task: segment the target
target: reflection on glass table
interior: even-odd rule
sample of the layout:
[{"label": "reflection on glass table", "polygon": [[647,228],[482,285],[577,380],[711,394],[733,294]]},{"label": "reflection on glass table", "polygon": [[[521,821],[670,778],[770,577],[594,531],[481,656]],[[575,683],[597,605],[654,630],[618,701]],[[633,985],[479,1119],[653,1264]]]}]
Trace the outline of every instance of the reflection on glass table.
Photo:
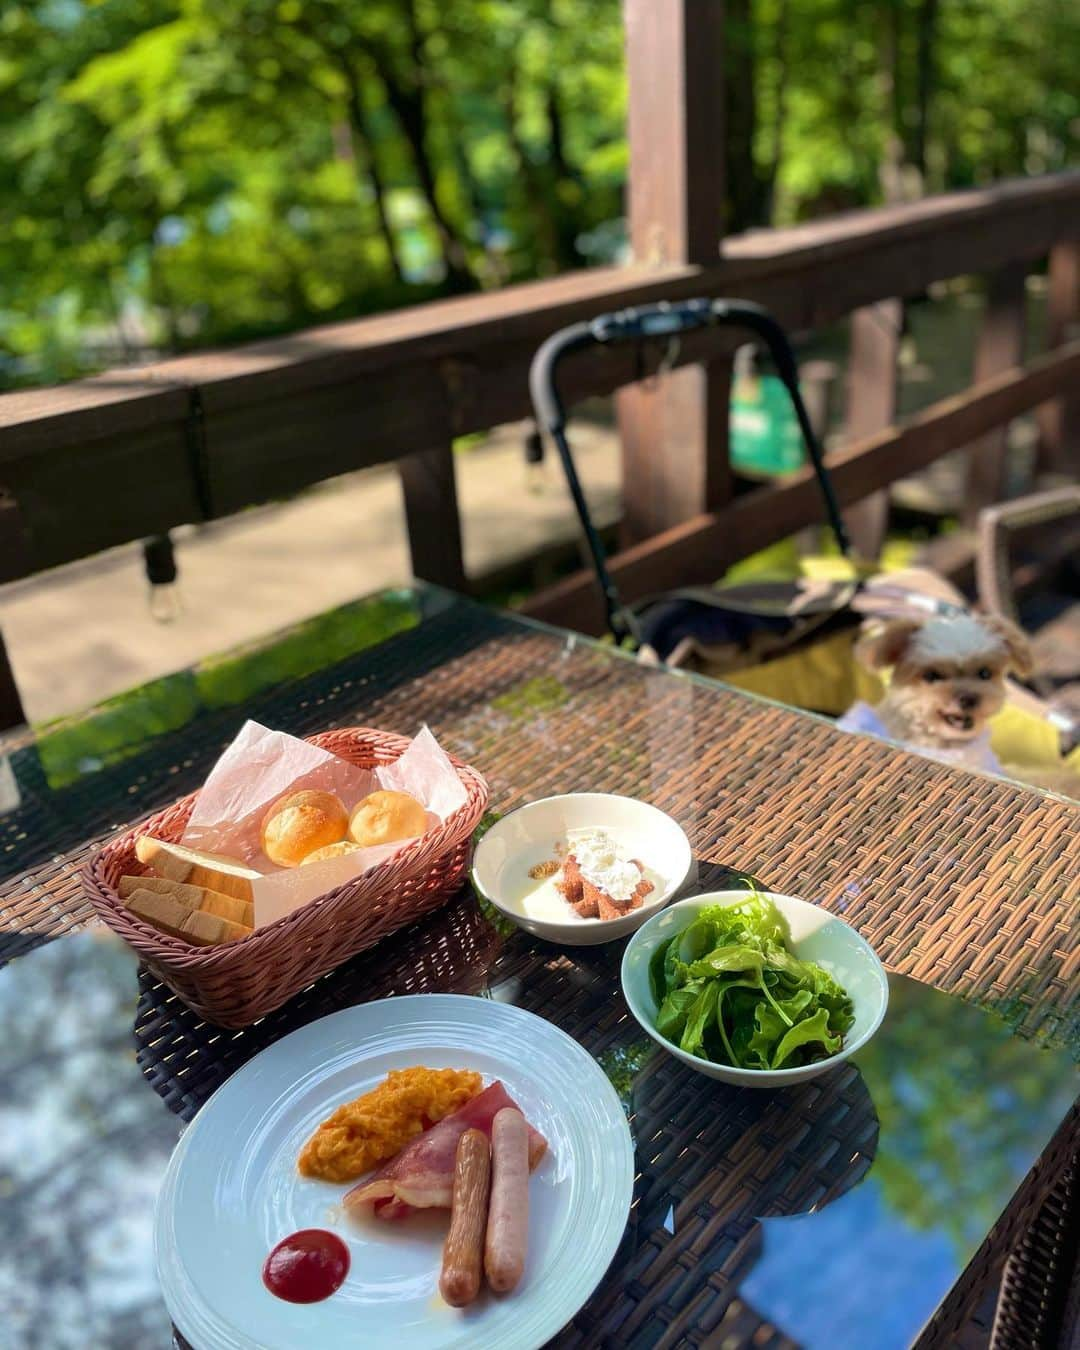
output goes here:
[{"label": "reflection on glass table", "polygon": [[[685,1277],[708,1298],[737,1297],[779,1330],[808,1347],[906,1347],[959,1275],[1072,1105],[1077,1081],[1069,1056],[1017,1039],[998,1019],[903,977],[892,977],[890,1012],[878,1035],[849,1065],[792,1091],[753,1093],[707,1080],[655,1048],[628,1017],[618,1015],[599,1057],[630,1113],[639,1170],[635,1207],[619,1254],[595,1299],[619,1300],[636,1263],[663,1246],[673,1232],[694,1229],[697,1264]],[[0,1299],[8,1313],[7,1332],[15,1346],[107,1345],[113,1350],[168,1344],[168,1321],[155,1289],[150,1235],[154,1193],[182,1124],[139,1074],[131,1037],[138,985],[134,956],[114,939],[94,931],[60,938],[0,969],[0,1016],[7,1031],[0,1050]],[[478,992],[531,1007],[555,978],[581,1000],[575,1011],[598,1026],[620,1009],[616,962],[603,950],[553,951],[514,932],[493,957]],[[371,992],[373,965],[357,965],[342,1002],[358,1002]],[[653,1344],[646,1326],[634,1344]]]},{"label": "reflection on glass table", "polygon": [[[890,974],[890,1009],[875,1038],[850,1061],[821,1081],[821,1096],[814,1100],[813,1088],[758,1094],[712,1085],[686,1070],[665,1118],[654,1118],[648,1078],[634,1088],[638,1130],[677,1129],[683,1115],[716,1115],[689,1150],[706,1156],[719,1177],[738,1175],[744,1200],[728,1214],[734,1230],[756,1220],[732,1273],[739,1297],[767,1322],[811,1350],[891,1350],[910,1345],[961,1274],[1072,1106],[1078,1086],[1076,1067],[1066,1053],[1039,1049],[1015,1037],[1001,1020],[922,984]],[[660,1222],[669,1229],[696,1220],[707,1192],[724,1193],[724,1181],[692,1185],[681,1173],[691,1169],[685,1156],[677,1187],[669,1192],[648,1168],[641,1223]],[[795,1143],[781,1153],[768,1152],[768,1139],[791,1133],[792,1115],[799,1117]]]},{"label": "reflection on glass table", "polygon": [[120,1350],[168,1345],[169,1321],[157,1290],[152,1247],[152,1213],[159,1180],[183,1125],[147,1086],[136,1063],[131,1032],[138,988],[133,953],[103,930],[97,929],[56,940],[0,969],[0,1315],[0,1345],[6,1350],[64,1350],[97,1346]]}]

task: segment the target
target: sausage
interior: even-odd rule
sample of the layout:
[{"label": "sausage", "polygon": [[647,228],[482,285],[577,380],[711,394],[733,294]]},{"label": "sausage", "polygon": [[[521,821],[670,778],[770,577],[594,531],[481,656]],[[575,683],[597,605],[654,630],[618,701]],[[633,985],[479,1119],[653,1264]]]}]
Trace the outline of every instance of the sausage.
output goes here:
[{"label": "sausage", "polygon": [[527,1250],[529,1162],[528,1126],[520,1111],[508,1106],[500,1110],[494,1118],[492,1130],[492,1179],[485,1248],[485,1269],[489,1285],[495,1292],[506,1293],[516,1287],[523,1273]]},{"label": "sausage", "polygon": [[456,1153],[450,1225],[444,1248],[439,1290],[446,1302],[456,1307],[466,1306],[476,1298],[480,1288],[482,1249],[487,1218],[490,1183],[490,1151],[487,1137],[479,1129],[468,1129],[460,1136]]}]

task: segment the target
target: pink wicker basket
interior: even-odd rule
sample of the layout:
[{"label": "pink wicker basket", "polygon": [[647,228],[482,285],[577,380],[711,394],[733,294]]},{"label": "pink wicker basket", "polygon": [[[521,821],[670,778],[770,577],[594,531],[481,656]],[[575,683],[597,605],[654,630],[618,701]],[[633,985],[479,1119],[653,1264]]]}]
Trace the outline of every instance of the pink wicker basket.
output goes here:
[{"label": "pink wicker basket", "polygon": [[[239,941],[212,947],[196,947],[164,934],[132,914],[118,897],[117,886],[121,875],[146,872],[135,858],[135,839],[144,833],[173,842],[180,839],[198,794],[192,793],[105,845],[83,866],[83,884],[100,918],[137,951],[147,967],[203,1018],[229,1029],[247,1026],[278,1007],[311,982],[402,927],[435,910],[461,886],[469,860],[472,835],[490,796],[484,779],[470,767],[450,757],[468,793],[467,801],[448,819],[381,865]],[[366,769],[396,761],[409,743],[406,737],[364,728],[348,728],[310,736],[308,741]]]}]

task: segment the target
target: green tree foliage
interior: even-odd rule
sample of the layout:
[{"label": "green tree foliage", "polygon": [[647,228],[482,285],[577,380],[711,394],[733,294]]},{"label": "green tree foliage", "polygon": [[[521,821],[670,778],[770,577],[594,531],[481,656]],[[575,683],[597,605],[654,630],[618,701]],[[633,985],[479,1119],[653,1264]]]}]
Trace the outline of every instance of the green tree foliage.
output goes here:
[{"label": "green tree foliage", "polygon": [[[622,243],[626,97],[619,0],[9,0],[0,10],[0,385],[55,380],[150,353],[225,343],[611,259]],[[1068,0],[980,0],[731,0],[728,9],[728,230],[1063,166],[1080,124],[1080,98],[1069,56],[1080,47],[1080,10]]]}]

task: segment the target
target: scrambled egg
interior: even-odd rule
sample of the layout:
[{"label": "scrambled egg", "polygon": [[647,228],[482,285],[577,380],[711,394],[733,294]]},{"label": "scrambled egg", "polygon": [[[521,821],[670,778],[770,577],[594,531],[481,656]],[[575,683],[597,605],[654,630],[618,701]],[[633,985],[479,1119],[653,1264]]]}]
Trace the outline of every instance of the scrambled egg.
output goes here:
[{"label": "scrambled egg", "polygon": [[351,1181],[395,1155],[409,1140],[467,1103],[481,1091],[482,1083],[479,1072],[450,1069],[434,1070],[419,1066],[391,1071],[377,1088],[342,1106],[321,1124],[301,1152],[297,1164],[302,1175],[334,1182]]}]

